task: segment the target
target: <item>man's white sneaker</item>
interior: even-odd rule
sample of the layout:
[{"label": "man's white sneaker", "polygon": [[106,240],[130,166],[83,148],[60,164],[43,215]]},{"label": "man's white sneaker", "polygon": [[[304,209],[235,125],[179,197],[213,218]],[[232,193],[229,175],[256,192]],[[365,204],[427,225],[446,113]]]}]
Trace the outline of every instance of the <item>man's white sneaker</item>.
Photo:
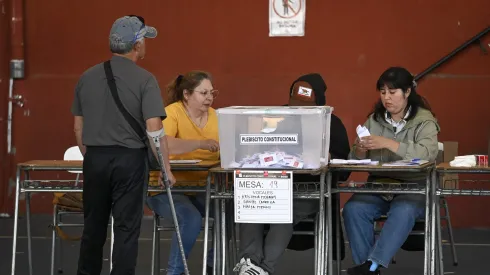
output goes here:
[{"label": "man's white sneaker", "polygon": [[268,275],[270,274],[261,268],[262,267],[257,266],[250,261],[250,259],[246,259],[242,258],[233,271],[237,272],[238,271],[240,275]]}]

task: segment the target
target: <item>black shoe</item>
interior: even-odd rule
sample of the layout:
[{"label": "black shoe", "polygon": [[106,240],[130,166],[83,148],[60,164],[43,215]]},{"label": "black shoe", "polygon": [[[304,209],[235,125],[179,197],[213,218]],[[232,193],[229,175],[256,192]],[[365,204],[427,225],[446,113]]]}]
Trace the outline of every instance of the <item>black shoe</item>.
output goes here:
[{"label": "black shoe", "polygon": [[380,273],[379,268],[374,271],[370,271],[370,268],[372,264],[371,260],[364,263],[364,264],[353,267],[348,269],[347,272],[350,275],[380,275]]},{"label": "black shoe", "polygon": [[207,275],[212,275],[213,273],[213,267],[209,266],[208,267],[207,265],[206,270]]}]

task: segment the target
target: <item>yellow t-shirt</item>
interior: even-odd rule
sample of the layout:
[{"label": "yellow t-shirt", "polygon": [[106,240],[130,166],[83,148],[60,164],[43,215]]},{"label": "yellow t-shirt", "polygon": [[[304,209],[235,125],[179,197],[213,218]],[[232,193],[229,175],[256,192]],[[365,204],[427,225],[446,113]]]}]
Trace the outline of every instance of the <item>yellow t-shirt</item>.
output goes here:
[{"label": "yellow t-shirt", "polygon": [[[218,121],[215,109],[210,107],[208,111],[208,119],[206,124],[203,128],[199,128],[189,117],[181,101],[169,105],[165,109],[167,116],[163,121],[164,131],[167,136],[188,140],[200,140],[213,139],[219,142]],[[173,173],[177,181],[175,186],[205,186],[208,173],[207,171],[197,172],[178,171]],[[207,150],[198,149],[188,153],[168,156],[172,160],[183,160],[194,159],[215,161],[219,161],[219,152],[211,152]],[[149,186],[158,186],[158,172],[150,172]]]}]

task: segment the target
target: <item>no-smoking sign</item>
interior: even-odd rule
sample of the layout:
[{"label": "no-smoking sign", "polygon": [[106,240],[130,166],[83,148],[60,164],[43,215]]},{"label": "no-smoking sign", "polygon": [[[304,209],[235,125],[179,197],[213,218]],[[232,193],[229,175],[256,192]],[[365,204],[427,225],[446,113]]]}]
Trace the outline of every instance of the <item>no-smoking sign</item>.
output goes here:
[{"label": "no-smoking sign", "polygon": [[302,0],[273,0],[273,9],[275,14],[281,18],[288,19],[294,18],[294,17],[298,15],[303,7],[302,6]]},{"label": "no-smoking sign", "polygon": [[305,23],[306,5],[306,0],[269,0],[269,36],[304,36]]}]

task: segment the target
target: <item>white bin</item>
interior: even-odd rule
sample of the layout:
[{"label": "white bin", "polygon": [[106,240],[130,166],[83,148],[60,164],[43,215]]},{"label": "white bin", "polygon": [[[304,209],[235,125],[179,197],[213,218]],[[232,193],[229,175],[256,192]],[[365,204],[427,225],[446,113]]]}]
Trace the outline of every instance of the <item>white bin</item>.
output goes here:
[{"label": "white bin", "polygon": [[296,169],[317,169],[328,164],[328,158],[330,135],[330,124],[333,108],[328,106],[319,107],[249,106],[233,106],[218,109],[221,167],[225,169],[285,169],[289,170]]}]

